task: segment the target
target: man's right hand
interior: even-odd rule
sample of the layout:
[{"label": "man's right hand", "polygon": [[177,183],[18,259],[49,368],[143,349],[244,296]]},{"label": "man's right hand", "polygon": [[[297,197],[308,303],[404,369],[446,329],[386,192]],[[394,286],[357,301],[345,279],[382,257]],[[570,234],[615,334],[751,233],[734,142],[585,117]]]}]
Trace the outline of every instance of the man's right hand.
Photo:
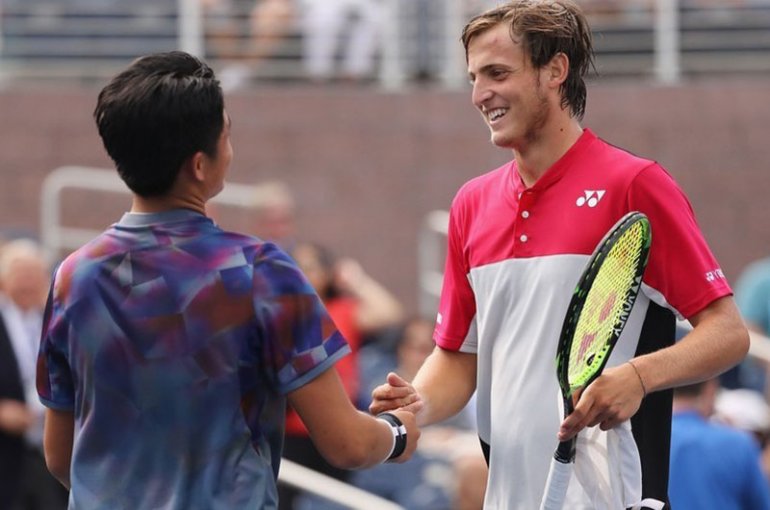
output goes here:
[{"label": "man's right hand", "polygon": [[386,383],[375,388],[372,393],[372,401],[369,407],[370,413],[374,415],[388,411],[401,410],[416,414],[423,408],[424,403],[420,396],[411,384],[393,372],[388,374]]}]

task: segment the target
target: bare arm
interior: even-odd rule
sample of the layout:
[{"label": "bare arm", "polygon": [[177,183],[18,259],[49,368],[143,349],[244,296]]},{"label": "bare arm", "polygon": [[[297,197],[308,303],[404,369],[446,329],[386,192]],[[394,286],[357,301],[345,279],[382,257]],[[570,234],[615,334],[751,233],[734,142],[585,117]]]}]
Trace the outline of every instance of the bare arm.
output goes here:
[{"label": "bare arm", "polygon": [[74,416],[72,412],[47,409],[45,416],[44,439],[44,448],[46,464],[52,475],[66,488],[70,490],[70,468],[74,435]]},{"label": "bare arm", "polygon": [[394,374],[389,374],[387,383],[376,388],[373,392],[373,399],[369,412],[376,413],[402,407],[417,412],[418,423],[422,426],[439,422],[457,414],[468,402],[476,388],[476,355],[447,350],[436,347],[431,355],[427,358],[415,377],[411,385]]},{"label": "bare arm", "polygon": [[[350,401],[335,370],[329,369],[308,384],[288,394],[289,402],[298,413],[309,431],[314,444],[325,459],[335,466],[345,469],[354,469],[368,467],[381,463],[387,458],[393,445],[393,435],[391,427],[386,423],[356,409]],[[408,460],[414,451],[420,434],[414,415],[406,410],[393,412],[407,428],[407,444],[404,452],[393,461],[400,462]]]},{"label": "bare arm", "polygon": [[570,438],[584,427],[600,424],[602,429],[609,429],[630,418],[639,408],[645,391],[648,393],[705,380],[714,377],[740,361],[748,352],[749,336],[732,297],[723,297],[713,302],[689,320],[695,328],[675,345],[632,359],[633,366],[628,363],[608,369],[583,392],[573,414],[564,420],[559,435],[560,440]]},{"label": "bare arm", "polygon": [[740,362],[748,352],[749,342],[748,332],[732,297],[724,297],[715,301],[689,320],[695,328],[681,340],[669,348],[640,357],[634,360],[648,391],[655,391],[698,382],[714,377]]}]

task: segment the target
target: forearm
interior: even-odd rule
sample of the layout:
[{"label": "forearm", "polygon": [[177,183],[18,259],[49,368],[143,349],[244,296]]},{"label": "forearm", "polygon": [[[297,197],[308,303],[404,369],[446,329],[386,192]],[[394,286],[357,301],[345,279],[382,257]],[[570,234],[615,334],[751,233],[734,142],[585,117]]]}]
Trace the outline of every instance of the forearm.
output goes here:
[{"label": "forearm", "polygon": [[[373,466],[382,462],[388,458],[394,446],[394,436],[391,426],[384,421],[355,409],[345,394],[335,370],[329,369],[307,385],[289,394],[290,402],[300,415],[308,430],[315,446],[328,462],[342,469],[355,469]],[[409,457],[414,449],[419,433],[414,425],[415,419],[412,414],[402,411],[393,411],[406,427],[408,433],[407,448],[403,460]]]},{"label": "forearm", "polygon": [[439,422],[454,416],[464,408],[476,389],[476,368],[477,358],[475,354],[471,354],[449,351],[437,347],[427,359],[416,375],[412,384],[423,401],[423,408],[417,413],[418,425],[423,426]]},{"label": "forearm", "polygon": [[311,436],[320,453],[331,463],[341,469],[354,469],[367,468],[382,463],[390,455],[393,445],[393,436],[390,426],[382,420],[375,419],[370,415],[356,410],[355,416],[345,422],[343,430],[319,430],[311,431]]},{"label": "forearm", "polygon": [[741,361],[747,353],[749,342],[748,333],[731,297],[727,297],[716,301],[692,319],[694,329],[673,346],[636,358],[632,360],[644,383],[647,393],[701,381],[714,377]]}]

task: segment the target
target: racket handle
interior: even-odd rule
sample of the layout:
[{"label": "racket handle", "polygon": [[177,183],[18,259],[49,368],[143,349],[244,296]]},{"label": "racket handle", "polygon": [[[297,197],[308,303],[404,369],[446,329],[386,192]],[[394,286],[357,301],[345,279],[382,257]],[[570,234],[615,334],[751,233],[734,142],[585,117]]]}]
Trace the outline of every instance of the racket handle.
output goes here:
[{"label": "racket handle", "polygon": [[540,510],[562,510],[566,497],[567,490],[574,466],[573,462],[561,462],[554,457],[551,462],[549,473],[546,483],[545,490],[540,506]]}]

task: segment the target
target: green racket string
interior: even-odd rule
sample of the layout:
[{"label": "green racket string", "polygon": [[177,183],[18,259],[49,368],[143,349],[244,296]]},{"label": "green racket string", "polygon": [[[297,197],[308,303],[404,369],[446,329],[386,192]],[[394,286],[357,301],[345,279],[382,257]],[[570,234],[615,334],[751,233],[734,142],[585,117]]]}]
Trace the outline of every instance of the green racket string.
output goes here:
[{"label": "green racket string", "polygon": [[567,377],[571,391],[584,387],[603,366],[605,359],[612,347],[610,340],[615,330],[625,322],[633,304],[633,290],[637,284],[634,280],[640,278],[637,274],[638,262],[643,253],[643,246],[646,241],[646,232],[649,226],[646,222],[636,222],[622,234],[606,256],[587,295],[582,313],[575,327],[574,336],[570,352]]}]

